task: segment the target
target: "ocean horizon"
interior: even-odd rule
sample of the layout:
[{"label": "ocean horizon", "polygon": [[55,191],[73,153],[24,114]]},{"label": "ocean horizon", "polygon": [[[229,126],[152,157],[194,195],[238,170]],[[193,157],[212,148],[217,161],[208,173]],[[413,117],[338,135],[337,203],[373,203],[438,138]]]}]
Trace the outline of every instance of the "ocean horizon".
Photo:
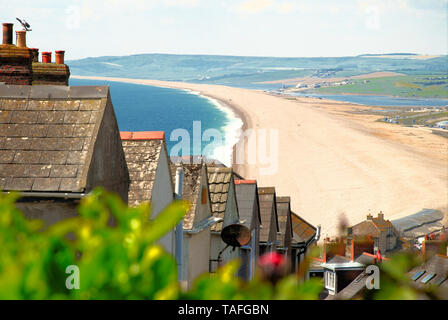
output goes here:
[{"label": "ocean horizon", "polygon": [[[175,89],[139,84],[111,81],[77,79],[71,78],[69,85],[74,86],[95,86],[106,85],[110,87],[110,92],[118,125],[120,131],[165,131],[168,152],[170,156],[176,156],[203,155],[210,159],[215,159],[229,166],[231,165],[233,147],[238,141],[238,130],[243,126],[243,121],[228,107],[213,98],[206,97],[197,92],[184,89]],[[214,139],[220,135],[221,139]]]}]

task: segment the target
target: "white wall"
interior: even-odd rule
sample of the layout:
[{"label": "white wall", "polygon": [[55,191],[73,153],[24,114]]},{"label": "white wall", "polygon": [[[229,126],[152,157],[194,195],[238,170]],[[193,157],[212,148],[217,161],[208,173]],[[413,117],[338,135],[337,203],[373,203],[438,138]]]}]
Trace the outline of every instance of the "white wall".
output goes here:
[{"label": "white wall", "polygon": [[[165,150],[162,150],[158,162],[154,185],[152,190],[151,199],[151,219],[153,219],[169,204],[173,201],[173,195],[174,191],[172,186],[167,154],[166,154]],[[173,230],[160,239],[158,243],[164,247],[168,252],[174,255],[175,253],[175,230]]]}]

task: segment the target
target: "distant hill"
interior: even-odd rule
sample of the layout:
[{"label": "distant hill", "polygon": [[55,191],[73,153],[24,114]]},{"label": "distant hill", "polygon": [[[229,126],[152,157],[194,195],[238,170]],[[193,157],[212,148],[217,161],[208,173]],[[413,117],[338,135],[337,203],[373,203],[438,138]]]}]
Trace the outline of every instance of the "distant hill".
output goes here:
[{"label": "distant hill", "polygon": [[402,58],[403,55],[415,55],[404,53],[392,53],[398,57],[392,59],[374,55],[364,55],[352,57],[283,58],[271,57],[255,57],[203,55],[142,54],[126,56],[108,56],[66,61],[74,75],[122,77],[203,83],[219,84],[242,87],[260,87],[254,83],[259,82],[302,77],[316,75],[329,72],[334,76],[345,77],[365,73],[380,71],[388,71],[409,74],[429,74],[446,73],[448,62],[448,55],[426,60]]}]

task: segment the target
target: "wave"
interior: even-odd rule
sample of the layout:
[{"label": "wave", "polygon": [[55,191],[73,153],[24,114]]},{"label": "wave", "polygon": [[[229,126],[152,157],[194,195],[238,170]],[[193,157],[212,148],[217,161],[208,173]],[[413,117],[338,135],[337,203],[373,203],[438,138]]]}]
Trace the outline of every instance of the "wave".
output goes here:
[{"label": "wave", "polygon": [[239,142],[240,131],[243,126],[243,122],[230,107],[220,102],[216,99],[203,95],[199,92],[191,90],[185,89],[181,89],[191,94],[197,95],[208,100],[212,105],[224,113],[226,118],[226,123],[221,126],[220,130],[224,135],[224,141],[222,145],[217,147],[212,150],[212,154],[204,155],[208,158],[217,160],[229,167],[233,166],[232,165],[233,153],[233,146]]}]

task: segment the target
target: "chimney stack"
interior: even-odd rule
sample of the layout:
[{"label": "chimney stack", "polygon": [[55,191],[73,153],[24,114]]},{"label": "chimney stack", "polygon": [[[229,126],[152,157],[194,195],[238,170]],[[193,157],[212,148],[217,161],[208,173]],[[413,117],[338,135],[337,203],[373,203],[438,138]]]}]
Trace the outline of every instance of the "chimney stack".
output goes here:
[{"label": "chimney stack", "polygon": [[39,61],[38,57],[39,59],[39,49],[37,48],[31,48],[30,51],[31,49],[32,58],[32,62],[37,62]]},{"label": "chimney stack", "polygon": [[42,62],[45,63],[51,63],[51,58],[52,52],[42,52]]},{"label": "chimney stack", "polygon": [[16,31],[16,37],[17,41],[16,43],[17,47],[26,47],[26,31],[24,30],[19,30],[21,31]]},{"label": "chimney stack", "polygon": [[373,218],[374,217],[370,214],[367,215],[367,220],[372,220]]},{"label": "chimney stack", "polygon": [[13,24],[11,23],[3,23],[3,45],[12,45],[13,39]]},{"label": "chimney stack", "polygon": [[55,63],[58,64],[64,64],[64,59],[65,51],[61,50],[57,50],[56,52],[55,50]]},{"label": "chimney stack", "polygon": [[379,214],[378,212],[378,218],[382,220],[384,220],[384,215],[381,210]]}]

